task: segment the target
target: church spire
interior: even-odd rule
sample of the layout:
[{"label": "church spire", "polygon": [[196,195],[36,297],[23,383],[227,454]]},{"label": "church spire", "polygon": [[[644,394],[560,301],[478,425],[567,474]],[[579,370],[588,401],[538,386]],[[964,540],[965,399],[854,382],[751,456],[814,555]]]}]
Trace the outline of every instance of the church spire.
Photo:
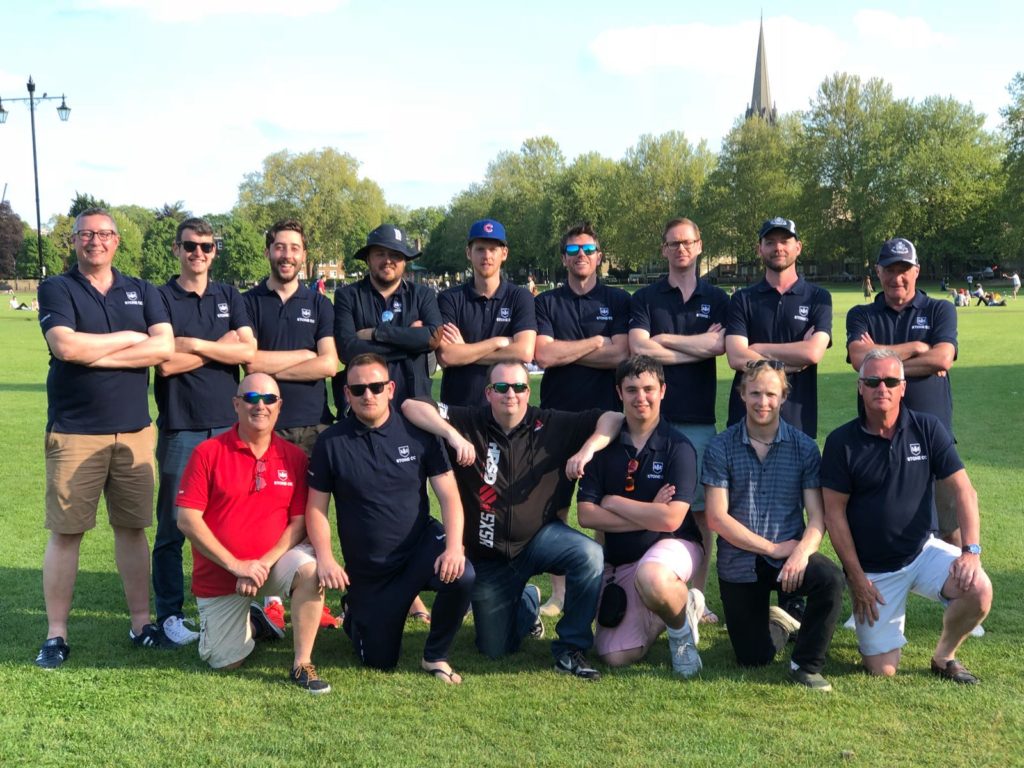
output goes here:
[{"label": "church spire", "polygon": [[770,124],[775,124],[777,116],[777,111],[772,101],[771,97],[767,67],[767,57],[765,47],[762,16],[761,21],[755,68],[752,96],[751,101],[746,111],[746,118],[759,117],[765,120]]}]

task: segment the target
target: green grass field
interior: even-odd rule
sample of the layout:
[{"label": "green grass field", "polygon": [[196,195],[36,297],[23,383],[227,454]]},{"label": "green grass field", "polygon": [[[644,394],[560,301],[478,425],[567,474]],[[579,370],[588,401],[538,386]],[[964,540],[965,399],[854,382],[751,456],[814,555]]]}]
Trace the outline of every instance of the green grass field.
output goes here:
[{"label": "green grass field", "polygon": [[[685,682],[671,675],[666,642],[662,639],[646,661],[628,670],[608,671],[597,685],[564,678],[553,671],[547,641],[527,641],[518,656],[490,663],[474,651],[471,625],[462,629],[451,662],[466,678],[462,687],[443,686],[418,670],[425,629],[410,622],[399,672],[387,674],[361,670],[343,633],[322,630],[313,658],[334,691],[316,699],[286,683],[291,639],[259,647],[240,671],[224,674],[209,671],[191,648],[178,651],[137,650],[129,644],[127,613],[113,560],[111,532],[104,522],[85,538],[70,630],[71,658],[57,673],[42,672],[31,663],[46,631],[40,568],[47,533],[42,529],[46,351],[34,314],[0,307],[0,346],[5,355],[0,381],[0,498],[4,499],[4,533],[0,543],[0,670],[0,766],[61,766],[192,765],[217,766],[441,765],[694,766],[1024,766],[1024,655],[1020,651],[1024,628],[1024,482],[1020,441],[1024,425],[1024,303],[1023,298],[1007,308],[960,308],[960,357],[952,374],[961,453],[980,496],[985,565],[995,584],[995,604],[984,639],[969,639],[959,655],[984,682],[973,688],[955,687],[928,674],[928,660],[938,633],[941,612],[936,605],[912,599],[902,671],[894,680],[870,679],[859,670],[854,634],[838,629],[825,672],[836,688],[832,695],[815,694],[786,683],[783,661],[757,672],[737,668],[724,629],[702,630],[703,678]],[[859,298],[857,290],[835,289],[837,343],[820,367],[821,438],[854,415],[854,374],[845,363],[843,332],[846,309]],[[724,415],[728,370],[720,359],[719,415]],[[712,575],[708,602],[718,607],[717,581]]]}]

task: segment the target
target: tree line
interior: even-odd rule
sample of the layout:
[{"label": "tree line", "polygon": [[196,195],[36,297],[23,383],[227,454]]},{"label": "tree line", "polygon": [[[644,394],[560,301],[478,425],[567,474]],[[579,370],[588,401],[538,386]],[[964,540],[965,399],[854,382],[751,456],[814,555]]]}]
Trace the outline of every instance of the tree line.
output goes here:
[{"label": "tree line", "polygon": [[[887,82],[838,72],[821,83],[807,110],[781,115],[776,122],[738,118],[716,154],[704,141],[694,144],[680,131],[641,136],[618,161],[592,152],[567,160],[556,141],[547,135],[526,140],[518,150],[502,152],[489,164],[482,180],[459,192],[447,205],[411,209],[388,203],[378,184],[359,174],[359,161],[331,147],[302,153],[276,152],[240,182],[237,205],[228,213],[207,215],[224,245],[214,271],[218,279],[248,284],[265,274],[263,233],[272,222],[290,215],[303,221],[309,237],[309,273],[314,277],[326,262],[342,263],[364,243],[366,233],[385,220],[397,224],[423,245],[422,265],[437,273],[463,271],[465,235],[472,220],[492,216],[505,224],[511,246],[507,268],[517,275],[559,268],[558,241],[565,228],[584,219],[596,225],[609,265],[625,273],[658,267],[658,243],[663,222],[682,215],[699,222],[703,235],[705,268],[755,263],[755,229],[764,218],[779,214],[796,220],[804,243],[803,263],[820,274],[847,272],[857,277],[873,259],[881,241],[898,234],[916,242],[926,275],[938,276],[1001,263],[1020,264],[1024,247],[1024,73],[1018,73],[1008,86],[1009,102],[1000,112],[1004,122],[996,132],[985,131],[983,115],[950,97],[931,96],[919,102],[896,98]],[[176,225],[189,213],[181,201],[155,210],[133,205],[110,206],[86,194],[77,194],[67,214],[54,217],[42,248],[49,275],[63,271],[73,258],[70,229],[77,212],[95,203],[111,209],[122,235],[116,267],[159,283],[177,271],[169,249]],[[36,233],[4,204],[0,205],[0,276],[36,276]]]}]

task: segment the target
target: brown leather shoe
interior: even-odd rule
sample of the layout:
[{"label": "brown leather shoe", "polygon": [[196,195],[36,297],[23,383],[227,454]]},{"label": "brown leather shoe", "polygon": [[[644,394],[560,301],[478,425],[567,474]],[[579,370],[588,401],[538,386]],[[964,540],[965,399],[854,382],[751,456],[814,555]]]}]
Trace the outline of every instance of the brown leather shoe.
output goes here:
[{"label": "brown leather shoe", "polygon": [[946,662],[944,666],[932,659],[931,664],[931,671],[944,679],[963,684],[979,684],[979,679],[969,672],[959,661],[954,658]]}]

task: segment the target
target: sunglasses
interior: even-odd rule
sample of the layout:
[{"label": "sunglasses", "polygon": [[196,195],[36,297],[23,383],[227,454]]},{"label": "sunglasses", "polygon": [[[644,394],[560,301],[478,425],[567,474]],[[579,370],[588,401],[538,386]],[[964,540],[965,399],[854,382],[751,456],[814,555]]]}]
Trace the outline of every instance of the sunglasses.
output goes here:
[{"label": "sunglasses", "polygon": [[859,380],[866,386],[873,389],[878,388],[883,382],[888,389],[893,389],[899,386],[903,379],[895,377],[864,377]]},{"label": "sunglasses", "polygon": [[389,381],[376,382],[365,384],[346,385],[349,392],[356,397],[362,397],[368,389],[373,395],[380,395],[384,390]]},{"label": "sunglasses", "polygon": [[280,395],[271,393],[247,392],[238,396],[243,402],[249,405],[256,405],[261,401],[268,405],[272,405],[276,403],[280,400]]},{"label": "sunglasses", "polygon": [[267,485],[265,478],[263,476],[266,470],[266,462],[262,460],[257,460],[255,468],[254,486],[256,492],[262,491]]},{"label": "sunglasses", "polygon": [[496,382],[488,385],[488,388],[499,394],[506,394],[511,389],[514,393],[519,394],[526,392],[529,388],[529,384],[518,382],[514,383],[506,382]]},{"label": "sunglasses", "polygon": [[598,246],[594,244],[585,244],[581,245],[577,244],[570,244],[565,246],[564,251],[565,255],[574,256],[581,252],[585,255],[590,256],[597,252]]},{"label": "sunglasses", "polygon": [[639,470],[639,461],[635,458],[631,458],[627,464],[627,472],[625,480],[624,489],[627,492],[634,492],[636,485],[634,475]]},{"label": "sunglasses", "polygon": [[198,243],[194,241],[186,240],[184,241],[179,241],[179,243],[187,253],[192,253],[199,247],[205,255],[213,252],[215,248],[215,243],[209,242]]},{"label": "sunglasses", "polygon": [[766,366],[774,370],[780,371],[785,369],[785,363],[779,360],[769,359],[758,359],[760,360],[747,361],[746,366],[748,370],[755,370],[760,368]]}]

